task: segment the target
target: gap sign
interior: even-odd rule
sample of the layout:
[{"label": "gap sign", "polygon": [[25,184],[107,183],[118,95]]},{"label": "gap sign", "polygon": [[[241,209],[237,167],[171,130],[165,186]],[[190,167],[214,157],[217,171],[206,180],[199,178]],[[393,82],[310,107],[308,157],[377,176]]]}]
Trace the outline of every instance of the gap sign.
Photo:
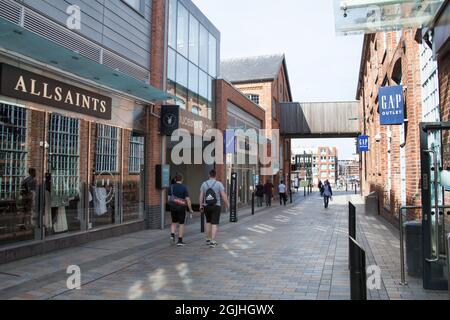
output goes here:
[{"label": "gap sign", "polygon": [[383,125],[399,125],[404,123],[404,107],[403,86],[393,86],[391,87],[384,87],[380,88],[379,93],[379,102],[380,124]]},{"label": "gap sign", "polygon": [[358,148],[359,152],[368,152],[369,150],[369,137],[367,136],[359,136],[358,139]]}]

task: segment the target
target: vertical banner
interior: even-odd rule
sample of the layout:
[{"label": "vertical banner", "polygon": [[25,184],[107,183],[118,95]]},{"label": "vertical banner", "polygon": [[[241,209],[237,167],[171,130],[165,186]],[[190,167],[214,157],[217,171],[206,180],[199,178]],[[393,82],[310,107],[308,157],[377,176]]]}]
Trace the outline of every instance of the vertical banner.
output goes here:
[{"label": "vertical banner", "polygon": [[392,86],[390,87],[384,87],[380,88],[379,93],[379,102],[380,124],[383,125],[400,125],[404,123],[404,103],[403,86]]},{"label": "vertical banner", "polygon": [[238,173],[234,172],[231,174],[230,193],[230,222],[232,223],[236,223],[238,222],[237,209],[237,174]]},{"label": "vertical banner", "polygon": [[358,151],[361,152],[369,152],[369,138],[370,137],[361,135],[362,136],[358,136]]}]

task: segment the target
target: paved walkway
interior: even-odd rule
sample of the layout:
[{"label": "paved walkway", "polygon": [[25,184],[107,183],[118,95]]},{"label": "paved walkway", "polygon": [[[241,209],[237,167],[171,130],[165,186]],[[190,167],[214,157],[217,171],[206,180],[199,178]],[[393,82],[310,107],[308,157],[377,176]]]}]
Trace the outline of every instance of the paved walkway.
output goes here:
[{"label": "paved walkway", "polygon": [[[272,209],[259,211],[255,216],[248,215],[248,209],[237,224],[226,223],[221,227],[218,239],[220,245],[213,249],[206,246],[197,223],[188,226],[185,240],[189,245],[184,248],[169,246],[167,231],[144,231],[120,237],[104,240],[38,257],[34,257],[0,266],[0,299],[247,299],[251,300],[258,299],[349,299],[348,248],[347,212],[349,199],[357,205],[357,238],[367,251],[367,265],[376,264],[382,269],[382,284],[380,290],[369,291],[369,299],[448,299],[447,292],[433,292],[422,290],[419,279],[408,279],[410,286],[400,287],[398,231],[377,216],[364,213],[361,198],[347,194],[336,195],[328,210],[324,209],[317,193],[305,199],[302,193],[297,196],[295,203],[286,207],[275,205]],[[80,266],[82,274],[82,290],[68,290],[66,286],[66,267],[73,264]]]}]

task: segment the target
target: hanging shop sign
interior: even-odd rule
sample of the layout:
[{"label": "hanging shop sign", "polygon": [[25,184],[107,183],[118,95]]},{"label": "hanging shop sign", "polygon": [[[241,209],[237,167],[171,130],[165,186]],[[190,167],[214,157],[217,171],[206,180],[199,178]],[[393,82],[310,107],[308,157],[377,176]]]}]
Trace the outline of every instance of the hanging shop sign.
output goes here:
[{"label": "hanging shop sign", "polygon": [[367,136],[362,135],[358,137],[358,151],[361,152],[369,152],[369,137]]},{"label": "hanging shop sign", "polygon": [[1,64],[0,91],[1,95],[41,104],[87,115],[103,119],[111,120],[112,108],[112,99],[108,97],[92,92],[58,81],[6,64]]},{"label": "hanging shop sign", "polygon": [[379,102],[380,124],[383,125],[399,125],[404,123],[404,103],[403,86],[392,86],[390,87],[384,87],[380,88],[379,93]]},{"label": "hanging shop sign", "polygon": [[230,193],[230,222],[233,223],[237,223],[238,221],[237,208],[237,174],[238,173],[234,172],[231,174]]},{"label": "hanging shop sign", "polygon": [[164,135],[168,136],[172,135],[175,130],[179,129],[180,117],[180,110],[179,106],[175,105],[163,105],[161,108],[161,134]]}]

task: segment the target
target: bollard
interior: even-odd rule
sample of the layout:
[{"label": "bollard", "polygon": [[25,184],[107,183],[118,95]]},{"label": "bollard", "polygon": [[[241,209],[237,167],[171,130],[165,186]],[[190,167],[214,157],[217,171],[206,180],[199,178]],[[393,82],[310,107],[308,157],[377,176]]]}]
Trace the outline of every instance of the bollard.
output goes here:
[{"label": "bollard", "polygon": [[304,197],[306,197],[306,186],[304,186]]},{"label": "bollard", "polygon": [[292,190],[292,189],[289,190],[290,200],[291,205],[293,203]]},{"label": "bollard", "polygon": [[255,215],[255,194],[253,191],[252,195],[251,204],[252,215]]}]

